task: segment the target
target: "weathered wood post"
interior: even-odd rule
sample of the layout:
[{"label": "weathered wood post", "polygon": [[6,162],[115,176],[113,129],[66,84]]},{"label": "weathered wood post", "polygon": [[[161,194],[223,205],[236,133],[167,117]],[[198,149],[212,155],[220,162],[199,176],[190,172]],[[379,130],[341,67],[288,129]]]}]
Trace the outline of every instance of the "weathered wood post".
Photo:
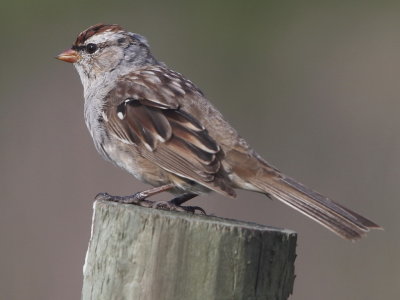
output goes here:
[{"label": "weathered wood post", "polygon": [[248,223],[214,217],[194,215],[144,208],[131,205],[124,205],[101,201],[95,203],[91,237],[84,267],[84,278],[82,296],[82,300],[111,300],[115,299],[156,300],[180,300],[287,299],[292,291],[294,279],[294,268],[296,237],[295,232]]}]

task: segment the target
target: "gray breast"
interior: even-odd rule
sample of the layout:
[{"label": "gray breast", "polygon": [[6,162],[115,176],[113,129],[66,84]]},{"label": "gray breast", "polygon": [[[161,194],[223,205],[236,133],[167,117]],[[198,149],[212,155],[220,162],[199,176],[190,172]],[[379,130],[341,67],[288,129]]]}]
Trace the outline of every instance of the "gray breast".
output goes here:
[{"label": "gray breast", "polygon": [[107,160],[111,160],[109,156],[105,150],[105,145],[111,141],[105,127],[105,117],[102,113],[102,103],[93,98],[85,100],[84,110],[84,114],[85,122],[90,133],[92,137],[95,147],[102,157]]}]

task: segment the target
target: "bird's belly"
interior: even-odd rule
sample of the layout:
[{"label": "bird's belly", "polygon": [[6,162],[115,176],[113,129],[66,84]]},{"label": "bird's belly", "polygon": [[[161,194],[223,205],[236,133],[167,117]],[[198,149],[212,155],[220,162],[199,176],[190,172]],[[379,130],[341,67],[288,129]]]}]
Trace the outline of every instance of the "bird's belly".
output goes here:
[{"label": "bird's belly", "polygon": [[157,165],[142,157],[134,145],[129,145],[124,143],[120,141],[114,141],[103,144],[103,148],[111,162],[125,170],[139,180],[154,186],[158,186],[169,183],[170,181],[166,172]]},{"label": "bird's belly", "polygon": [[139,180],[145,183],[155,186],[159,186],[172,183],[177,187],[169,191],[175,194],[181,194],[187,192],[201,194],[210,192],[209,189],[191,180],[183,178],[164,169],[153,163],[149,160],[141,156],[134,145],[126,144],[118,140],[114,140],[104,143],[101,148],[106,152],[102,154],[103,157],[125,170]]}]

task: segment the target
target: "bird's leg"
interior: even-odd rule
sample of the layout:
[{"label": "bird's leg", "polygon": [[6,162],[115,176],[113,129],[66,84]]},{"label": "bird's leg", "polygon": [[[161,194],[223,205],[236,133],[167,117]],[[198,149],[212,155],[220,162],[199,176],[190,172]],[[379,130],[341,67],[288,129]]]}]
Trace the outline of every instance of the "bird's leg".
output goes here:
[{"label": "bird's leg", "polygon": [[201,207],[195,206],[182,206],[182,204],[191,199],[199,195],[191,193],[187,193],[180,196],[176,197],[169,201],[161,201],[154,203],[152,207],[159,209],[161,209],[173,211],[182,211],[192,213],[196,213],[194,212],[198,211],[202,214],[206,215],[206,213]]},{"label": "bird's leg", "polygon": [[177,206],[181,206],[184,203],[191,199],[199,195],[191,193],[187,193],[182,195],[176,197],[169,201],[172,205],[173,204]]},{"label": "bird's leg", "polygon": [[155,203],[154,201],[146,200],[149,197],[165,191],[167,191],[174,187],[173,183],[162,186],[136,193],[132,195],[124,196],[118,196],[110,195],[107,193],[100,193],[96,195],[95,200],[103,200],[121,203],[126,204],[134,204],[139,206],[148,207],[152,207]]}]

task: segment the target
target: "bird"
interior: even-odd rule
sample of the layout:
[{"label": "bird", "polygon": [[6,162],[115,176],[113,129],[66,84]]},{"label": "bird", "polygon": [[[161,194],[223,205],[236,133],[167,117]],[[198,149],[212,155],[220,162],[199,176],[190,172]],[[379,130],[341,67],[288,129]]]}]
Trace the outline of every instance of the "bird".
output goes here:
[{"label": "bird", "polygon": [[[96,198],[105,200],[170,210],[206,213],[200,207],[182,205],[196,196],[213,192],[234,198],[238,189],[260,193],[282,202],[322,225],[342,238],[353,241],[361,238],[371,229],[382,229],[379,225],[298,182],[275,168],[254,151],[250,146],[224,118],[195,84],[154,57],[146,37],[127,31],[117,24],[96,24],[81,32],[77,37],[71,48],[60,53],[56,58],[74,65],[80,77],[84,92],[84,118],[97,150],[104,159],[125,170],[139,180],[152,186],[152,188],[126,196],[115,196],[104,193],[97,194]],[[162,192],[171,192],[175,197],[169,201],[152,201],[147,198]]]}]

